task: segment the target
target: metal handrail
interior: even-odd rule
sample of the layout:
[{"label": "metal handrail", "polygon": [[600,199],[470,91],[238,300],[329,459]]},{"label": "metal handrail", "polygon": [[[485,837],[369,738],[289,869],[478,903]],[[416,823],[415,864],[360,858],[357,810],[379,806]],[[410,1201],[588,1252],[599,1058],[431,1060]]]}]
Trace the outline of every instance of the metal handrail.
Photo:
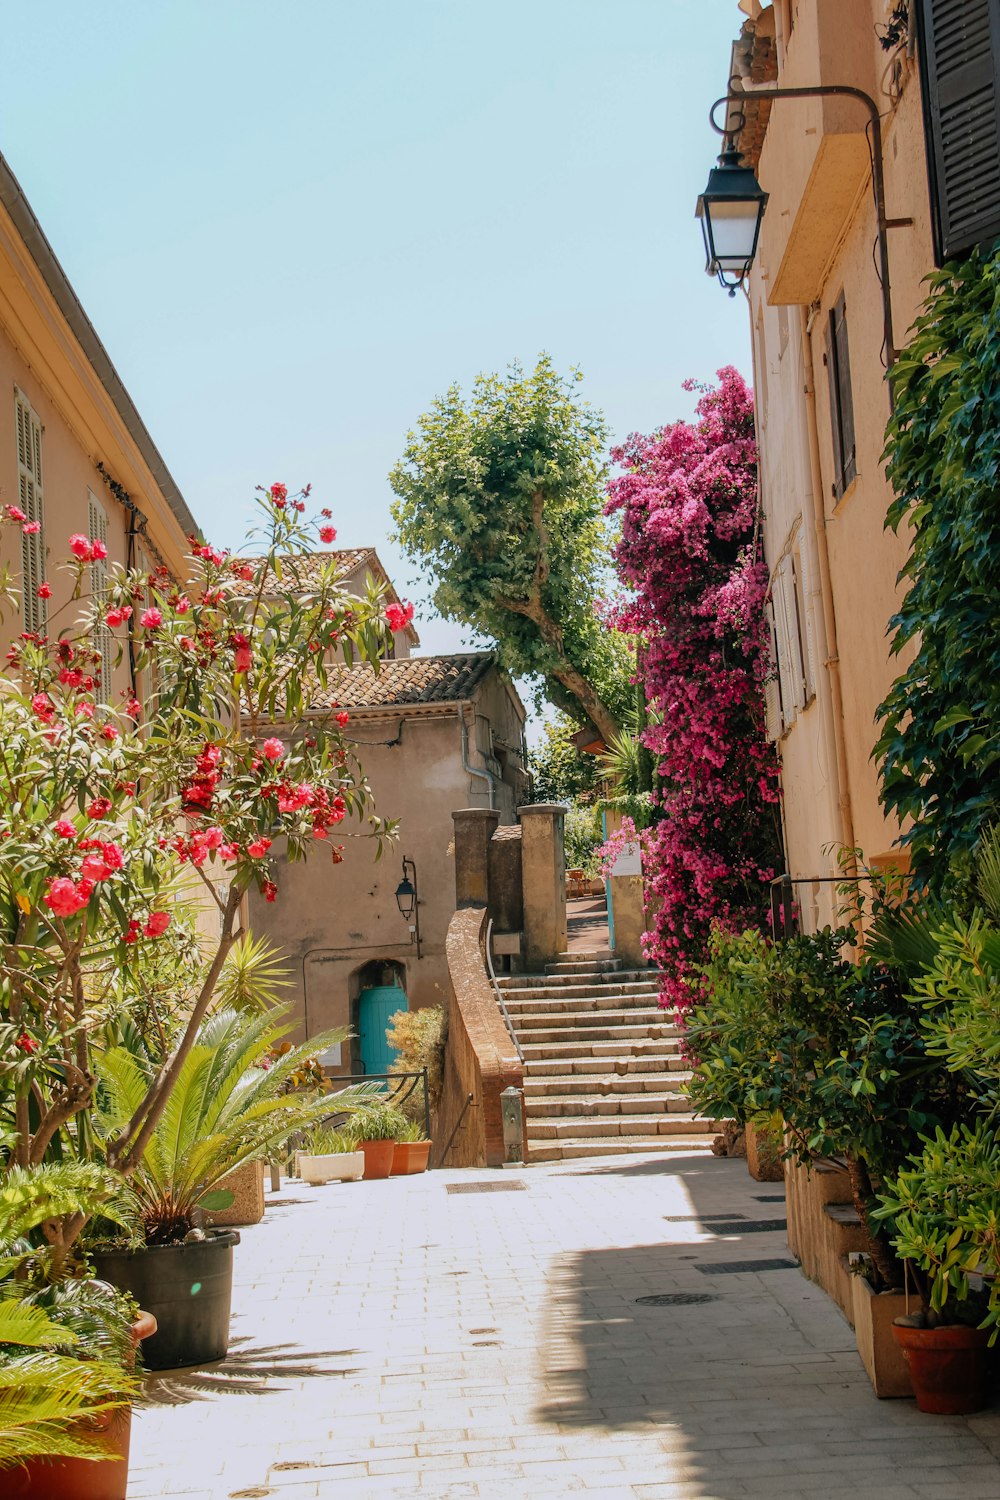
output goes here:
[{"label": "metal handrail", "polygon": [[524,1063],[524,1054],[515,1032],[494,970],[491,950],[493,927],[493,920],[489,919],[486,933],[485,952],[487,971],[503,1018],[511,1040],[514,1046],[519,1062]]}]

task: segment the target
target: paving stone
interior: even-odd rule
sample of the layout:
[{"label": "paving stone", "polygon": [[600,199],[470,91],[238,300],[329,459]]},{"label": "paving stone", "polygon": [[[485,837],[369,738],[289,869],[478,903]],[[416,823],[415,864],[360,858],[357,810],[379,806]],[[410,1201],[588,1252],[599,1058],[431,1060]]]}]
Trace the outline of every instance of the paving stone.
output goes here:
[{"label": "paving stone", "polygon": [[840,1313],[797,1272],[711,1278],[718,1302],[682,1307],[641,1307],[636,1298],[706,1290],[698,1262],[745,1259],[747,1248],[708,1235],[706,1216],[760,1217],[755,1188],[742,1163],[660,1149],[504,1171],[527,1191],[449,1195],[447,1185],[472,1180],[458,1171],[311,1192],[287,1183],[237,1250],[232,1357],[200,1375],[150,1380],[151,1404],[136,1415],[129,1500],[224,1500],[243,1489],[287,1500],[387,1500],[423,1494],[430,1500],[540,1500],[577,1494],[593,1500],[970,1500],[1000,1496],[1000,1413],[950,1419],[922,1417],[911,1402],[876,1402]]}]

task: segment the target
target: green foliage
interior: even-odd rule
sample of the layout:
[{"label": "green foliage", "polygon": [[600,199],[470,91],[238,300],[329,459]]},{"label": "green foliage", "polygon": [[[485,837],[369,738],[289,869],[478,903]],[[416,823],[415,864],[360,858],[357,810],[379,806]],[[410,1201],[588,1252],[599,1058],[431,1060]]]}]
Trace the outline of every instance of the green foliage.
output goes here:
[{"label": "green foliage", "polygon": [[587,876],[594,877],[599,873],[599,851],[604,842],[600,810],[595,806],[574,805],[569,807],[564,820],[564,835],[565,861],[567,869],[583,869]]},{"label": "green foliage", "polygon": [[313,1155],[347,1154],[355,1151],[355,1141],[349,1127],[336,1127],[326,1124],[312,1127],[301,1134],[301,1150]]},{"label": "green foliage", "polygon": [[349,1134],[357,1143],[405,1139],[411,1123],[403,1111],[389,1104],[369,1108],[356,1116],[346,1128]]},{"label": "green foliage", "polygon": [[238,937],[226,958],[216,993],[216,1001],[221,1008],[272,1010],[281,1005],[284,991],[290,987],[289,971],[279,949],[264,937],[256,938],[248,931]]},{"label": "green foliage", "polygon": [[533,780],[533,802],[571,803],[596,793],[600,784],[600,768],[594,755],[580,753],[572,742],[572,736],[580,726],[567,715],[560,713],[544,723],[542,743],[529,752],[528,761]]},{"label": "green foliage", "polygon": [[[418,1072],[426,1068],[429,1105],[436,1108],[442,1088],[448,1025],[447,1012],[443,1006],[425,1006],[412,1011],[402,1010],[392,1014],[386,1033],[388,1043],[398,1054],[387,1070],[393,1074]],[[418,1085],[407,1098],[406,1105],[423,1117],[423,1089]]]},{"label": "green foliage", "polygon": [[[163,1114],[148,1141],[130,1183],[147,1244],[173,1243],[193,1225],[195,1213],[221,1179],[247,1161],[273,1154],[294,1133],[332,1114],[360,1109],[378,1092],[375,1085],[356,1085],[337,1094],[291,1092],[291,1081],[311,1054],[344,1039],[346,1030],[330,1031],[275,1056],[277,1042],[289,1027],[276,1024],[272,1016],[224,1009],[209,1016],[201,1025]],[[153,1067],[152,1059],[118,1046],[100,1058],[101,1100],[97,1126],[104,1137],[113,1139],[145,1093]]]},{"label": "green foliage", "polygon": [[895,494],[886,522],[895,530],[905,525],[911,548],[901,576],[907,587],[903,604],[890,623],[895,653],[912,644],[916,653],[880,706],[881,732],[875,753],[880,762],[882,801],[903,823],[915,875],[933,889],[942,890],[956,869],[962,870],[984,826],[997,815],[1000,760],[1000,582],[1000,508],[997,504],[1000,446],[1000,252],[984,260],[979,255],[931,275],[929,301],[894,371],[895,412],[889,427],[885,458]]},{"label": "green foliage", "polygon": [[603,592],[611,540],[604,514],[604,418],[578,397],[579,371],[563,378],[543,354],[531,374],[513,364],[506,375],[479,375],[467,400],[455,385],[421,417],[389,479],[397,498],[392,511],[403,548],[416,565],[434,578],[433,605],[443,615],[496,642],[502,662],[514,676],[541,679],[548,699],[582,723],[589,719],[607,740],[630,703],[630,652],[625,640],[604,628],[593,607]]}]

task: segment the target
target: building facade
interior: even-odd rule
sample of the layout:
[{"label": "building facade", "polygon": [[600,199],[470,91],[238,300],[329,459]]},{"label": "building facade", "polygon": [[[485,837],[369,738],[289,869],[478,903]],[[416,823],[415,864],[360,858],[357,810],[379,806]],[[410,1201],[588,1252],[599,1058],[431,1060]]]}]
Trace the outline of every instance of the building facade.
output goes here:
[{"label": "building facade", "polygon": [[804,927],[810,930],[835,916],[839,850],[856,848],[872,866],[902,865],[898,826],[882,812],[873,758],[877,708],[906,658],[889,656],[888,624],[901,598],[897,581],[908,541],[883,529],[891,494],[881,460],[890,405],[882,282],[875,254],[879,218],[873,190],[873,138],[866,106],[856,98],[754,99],[754,89],[847,86],[873,98],[880,116],[891,287],[887,287],[897,346],[902,344],[926,296],[925,277],[948,256],[963,254],[1000,234],[997,58],[1000,53],[1000,4],[995,0],[969,0],[963,5],[911,0],[908,6],[881,0],[741,0],[745,21],[730,60],[731,89],[743,96],[725,118],[769,198],[747,290],[751,317],[765,551],[770,571],[776,674],[769,691],[769,728],[780,754],[786,857]]}]

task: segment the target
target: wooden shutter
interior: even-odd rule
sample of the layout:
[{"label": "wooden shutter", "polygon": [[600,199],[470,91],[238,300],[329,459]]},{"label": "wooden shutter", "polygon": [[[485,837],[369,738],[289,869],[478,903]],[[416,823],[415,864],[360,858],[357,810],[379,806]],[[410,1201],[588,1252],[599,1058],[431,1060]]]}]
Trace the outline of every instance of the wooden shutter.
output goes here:
[{"label": "wooden shutter", "polygon": [[839,500],[857,475],[855,437],[845,296],[842,292],[830,312],[827,332],[825,360],[828,369],[835,470],[833,493]]},{"label": "wooden shutter", "polygon": [[780,686],[778,674],[775,623],[773,608],[773,600],[768,600],[767,617],[770,641],[770,669],[764,685],[765,707],[765,730],[767,738],[771,741],[778,741],[783,731]]},{"label": "wooden shutter", "polygon": [[808,555],[808,548],[804,547],[793,554],[793,579],[795,587],[795,597],[800,629],[800,638],[803,654],[803,669],[805,701],[810,702],[817,692],[817,657],[813,608],[814,604]]},{"label": "wooden shutter", "polygon": [[[101,658],[101,675],[99,700],[106,703],[111,700],[114,640],[111,632],[100,615],[94,625],[93,637],[95,650]],[[107,516],[103,506],[93,493],[88,490],[88,534],[91,541],[100,540],[106,549],[108,544],[108,529]],[[109,576],[106,559],[95,559],[90,565],[91,596],[96,606],[101,607],[106,597]]]},{"label": "wooden shutter", "polygon": [[21,392],[15,389],[15,404],[18,470],[19,506],[29,522],[38,524],[43,528],[36,533],[22,536],[22,617],[24,630],[44,634],[47,627],[47,602],[38,597],[38,589],[45,580],[45,559],[42,472],[42,428],[37,416]]},{"label": "wooden shutter", "polygon": [[779,661],[783,667],[782,688],[786,722],[792,722],[805,703],[802,653],[792,560],[787,554],[780,563],[775,584],[775,607],[778,625]]},{"label": "wooden shutter", "polygon": [[925,128],[936,263],[967,255],[976,245],[988,245],[1000,235],[1000,0],[920,0],[921,58]]}]

